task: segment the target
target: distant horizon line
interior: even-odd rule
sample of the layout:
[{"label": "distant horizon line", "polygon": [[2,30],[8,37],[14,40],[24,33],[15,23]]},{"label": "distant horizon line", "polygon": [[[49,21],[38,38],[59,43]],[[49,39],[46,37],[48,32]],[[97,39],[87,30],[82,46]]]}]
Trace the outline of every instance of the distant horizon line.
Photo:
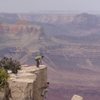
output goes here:
[{"label": "distant horizon line", "polygon": [[[98,15],[100,15],[100,13],[96,13],[98,12],[100,11],[74,11],[60,10],[53,10],[43,11],[39,10],[41,11],[37,11],[23,12],[15,12],[17,11],[13,12],[5,11],[0,11],[0,13],[2,13],[7,14],[5,13],[12,14],[82,14],[83,13],[92,14],[96,15],[94,14]],[[95,12],[95,13],[94,13],[94,12]]]}]

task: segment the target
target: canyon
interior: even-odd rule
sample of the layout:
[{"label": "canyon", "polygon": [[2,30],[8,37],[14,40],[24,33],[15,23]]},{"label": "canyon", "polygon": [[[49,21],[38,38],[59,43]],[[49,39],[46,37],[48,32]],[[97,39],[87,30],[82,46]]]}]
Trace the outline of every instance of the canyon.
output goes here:
[{"label": "canyon", "polygon": [[0,16],[0,56],[1,58],[5,56],[20,60],[22,65],[23,64],[35,65],[35,61],[34,58],[37,53],[37,52],[41,52],[44,56],[43,63],[44,64],[49,67],[48,68],[48,75],[50,83],[50,89],[49,91],[47,100],[71,100],[71,97],[75,94],[77,94],[81,96],[86,100],[98,100],[99,97],[100,99],[100,90],[99,92],[100,84],[99,86],[100,78],[99,80],[100,73],[100,60],[99,62],[100,56],[100,16],[98,15],[94,15],[85,13],[79,14],[25,14],[17,14],[1,13]]}]

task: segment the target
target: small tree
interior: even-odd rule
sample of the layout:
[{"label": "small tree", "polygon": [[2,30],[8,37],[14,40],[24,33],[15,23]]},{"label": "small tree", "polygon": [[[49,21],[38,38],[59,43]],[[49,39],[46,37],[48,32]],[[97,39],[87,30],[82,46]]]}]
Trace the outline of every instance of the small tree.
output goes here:
[{"label": "small tree", "polygon": [[4,68],[0,68],[0,88],[3,88],[6,83],[9,76],[7,72],[6,72]]},{"label": "small tree", "polygon": [[20,67],[21,65],[19,61],[15,60],[14,60],[11,58],[3,57],[5,58],[1,59],[0,64],[1,68],[4,68],[7,72],[7,70],[11,70],[13,72],[11,73],[17,74],[18,70],[22,68]]},{"label": "small tree", "polygon": [[9,65],[9,59],[6,57],[5,57],[1,59],[0,62],[0,67],[5,69],[6,71],[10,68]]},{"label": "small tree", "polygon": [[18,74],[17,73],[19,72],[17,71],[21,69],[20,65],[21,66],[19,61],[13,60],[11,62],[11,67],[12,73]]}]

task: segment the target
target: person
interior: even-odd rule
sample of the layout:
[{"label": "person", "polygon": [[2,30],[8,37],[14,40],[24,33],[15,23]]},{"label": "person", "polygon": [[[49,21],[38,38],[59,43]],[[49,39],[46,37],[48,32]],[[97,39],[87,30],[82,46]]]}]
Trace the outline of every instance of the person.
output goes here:
[{"label": "person", "polygon": [[39,67],[40,63],[40,59],[35,59],[36,61],[36,66]]},{"label": "person", "polygon": [[46,93],[48,92],[48,88],[50,83],[48,82],[45,84],[47,85],[41,88],[42,89],[41,96],[45,98],[46,100]]},{"label": "person", "polygon": [[41,62],[42,65],[42,60],[44,56],[42,55],[36,55],[35,59],[36,63],[36,65],[38,68]]}]

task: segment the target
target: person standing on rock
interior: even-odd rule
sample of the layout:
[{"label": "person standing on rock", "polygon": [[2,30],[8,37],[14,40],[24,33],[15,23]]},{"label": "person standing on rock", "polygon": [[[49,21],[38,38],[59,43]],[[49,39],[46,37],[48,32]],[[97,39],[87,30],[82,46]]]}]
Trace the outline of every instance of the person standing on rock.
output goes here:
[{"label": "person standing on rock", "polygon": [[37,54],[35,58],[36,64],[36,65],[39,69],[40,62],[42,65],[42,60],[44,56],[40,54],[38,56]]}]

